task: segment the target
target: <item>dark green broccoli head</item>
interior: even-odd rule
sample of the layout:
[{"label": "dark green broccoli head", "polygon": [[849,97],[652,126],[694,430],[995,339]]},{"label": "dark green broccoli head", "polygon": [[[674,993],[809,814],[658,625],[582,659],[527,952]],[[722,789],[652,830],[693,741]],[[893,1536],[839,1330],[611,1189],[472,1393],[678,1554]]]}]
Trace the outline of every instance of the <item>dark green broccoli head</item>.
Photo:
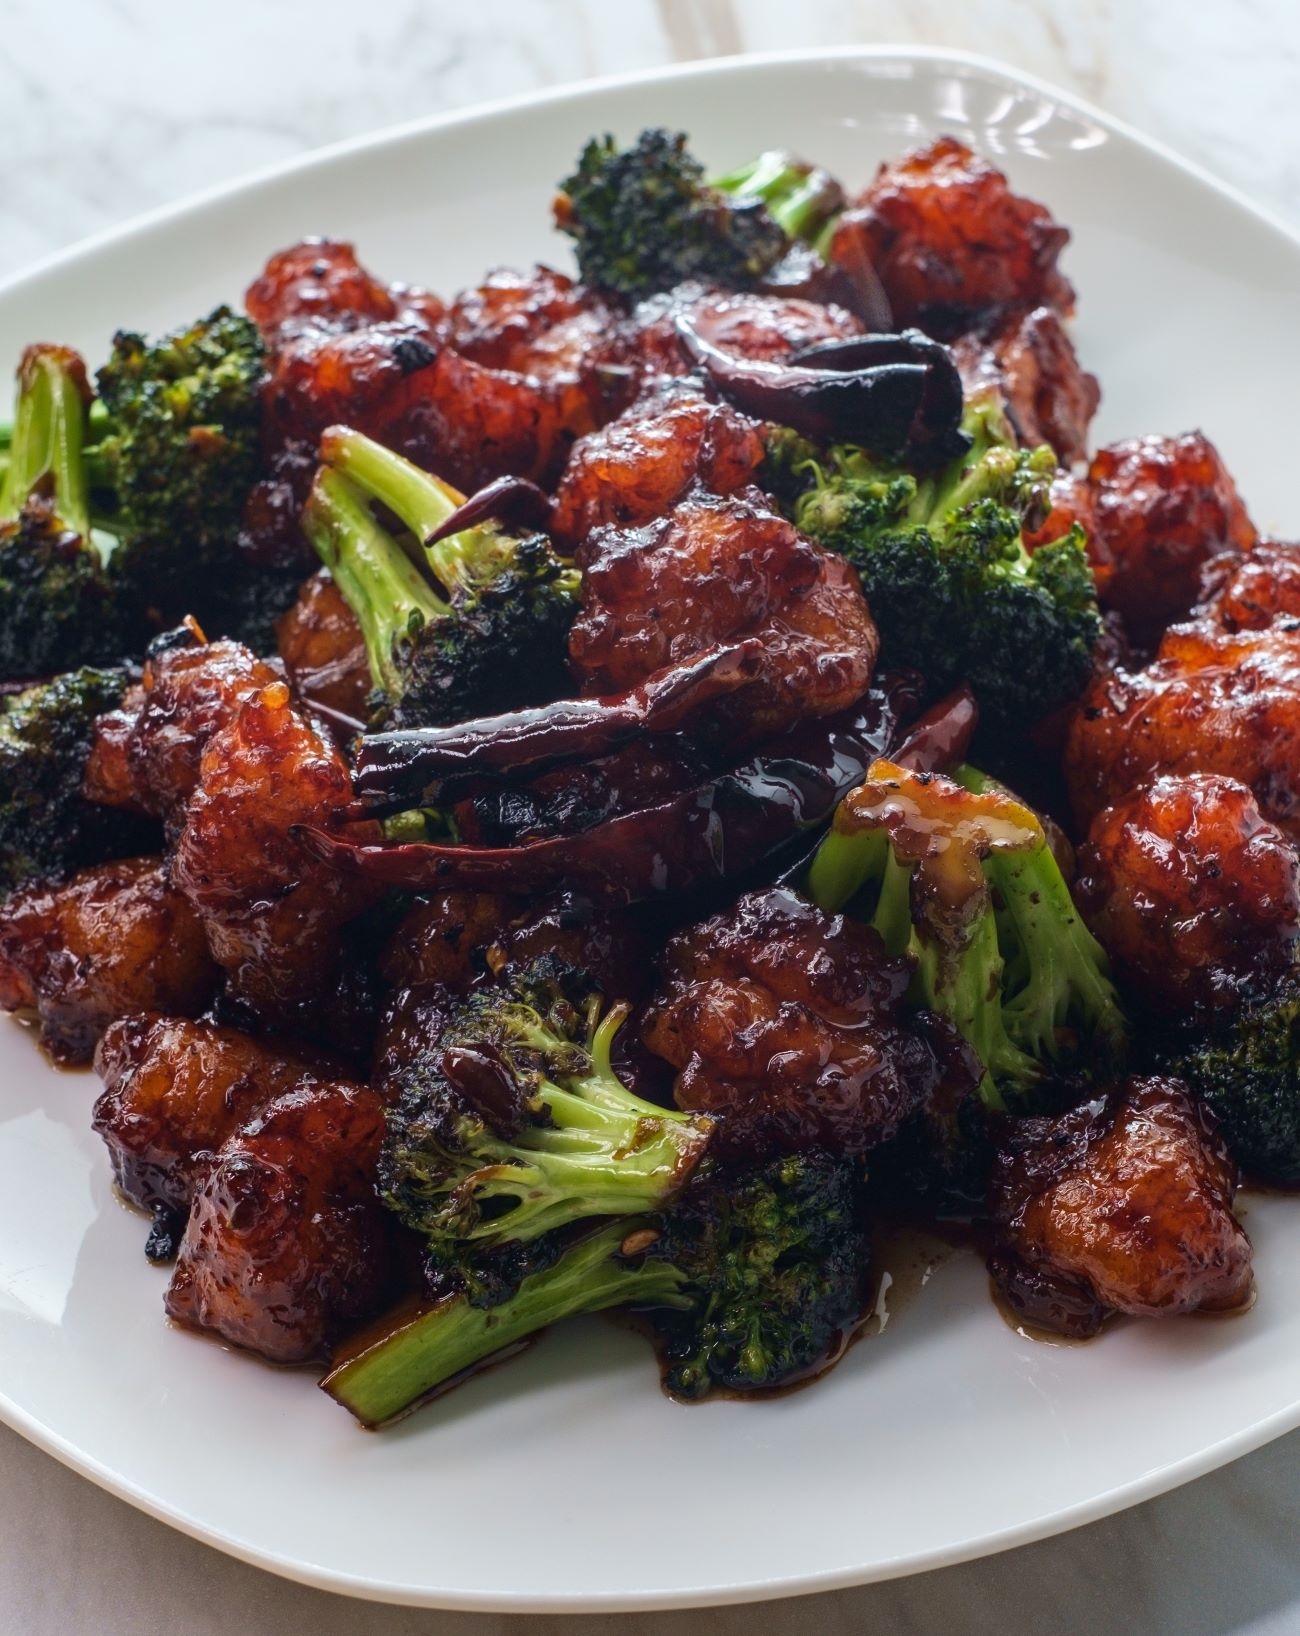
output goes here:
[{"label": "dark green broccoli head", "polygon": [[[444,483],[359,433],[335,427],[321,439],[322,459],[303,518],[304,531],[361,624],[375,688],[373,725],[406,728],[446,724],[554,698],[566,689],[566,636],[576,610],[580,574],[556,555],[544,535],[514,536],[487,522],[432,541],[465,498]],[[375,513],[376,502],[406,530],[396,535]]]},{"label": "dark green broccoli head", "polygon": [[85,865],[137,849],[143,839],[141,825],[129,815],[88,803],[79,792],[96,716],[117,706],[131,678],[125,669],[82,668],[0,700],[0,898],[28,879],[62,875]]},{"label": "dark green broccoli head", "polygon": [[100,663],[118,658],[132,644],[115,583],[105,571],[99,552],[89,539],[67,529],[47,501],[30,500],[16,522],[0,525],[0,675],[9,678],[39,677],[71,664]]},{"label": "dark green broccoli head", "polygon": [[730,178],[731,191],[707,183],[703,167],[688,151],[684,134],[648,128],[630,148],[620,149],[611,136],[587,142],[574,173],[562,183],[554,205],[556,224],[574,240],[582,281],[636,300],[693,279],[735,288],[751,287],[781,259],[791,243],[787,233],[761,194],[739,191],[743,183]]},{"label": "dark green broccoli head", "polygon": [[500,983],[478,989],[451,1009],[432,1049],[407,1066],[397,1106],[391,1110],[379,1174],[380,1196],[408,1225],[425,1235],[439,1253],[467,1246],[491,1250],[515,1241],[528,1242],[585,1217],[630,1215],[663,1206],[687,1180],[709,1144],[711,1121],[647,1104],[622,1085],[609,1054],[628,1007],[616,1006],[602,1014],[602,1001],[576,972],[549,961],[541,961]]},{"label": "dark green broccoli head", "polygon": [[258,566],[244,560],[236,560],[208,586],[194,611],[208,637],[223,636],[242,643],[262,657],[276,654],[276,621],[294,604],[301,586],[303,575],[299,570],[286,571]]},{"label": "dark green broccoli head", "polygon": [[859,1170],[827,1154],[784,1155],[766,1164],[701,1173],[657,1223],[658,1235],[644,1252],[648,1264],[675,1267],[680,1280],[674,1305],[655,1308],[650,1319],[661,1338],[666,1387],[679,1396],[698,1399],[717,1387],[745,1391],[772,1387],[799,1378],[835,1357],[864,1311],[868,1292],[869,1245],[862,1214]]},{"label": "dark green broccoli head", "polygon": [[1292,976],[1271,996],[1251,1003],[1232,1021],[1195,1044],[1175,1051],[1168,1067],[1214,1110],[1242,1167],[1262,1179],[1290,1186],[1300,1185],[1300,976]]},{"label": "dark green broccoli head", "polygon": [[1017,734],[1080,691],[1088,678],[1101,623],[1081,528],[1031,554],[1023,546],[1022,531],[1042,520],[1056,463],[1050,449],[1016,450],[992,405],[976,402],[963,423],[975,441],[969,454],[935,476],[920,479],[880,464],[859,449],[839,447],[800,468],[810,485],[793,503],[799,529],[848,558],[857,568],[882,637],[882,665],[918,669],[936,694],[967,680],[979,698],[983,722],[992,734]]},{"label": "dark green broccoli head", "polygon": [[221,306],[207,317],[151,343],[137,333],[116,334],[111,357],[96,376],[103,413],[97,412],[90,468],[97,506],[119,541],[114,568],[139,600],[167,616],[197,610],[210,585],[203,579],[229,567],[244,500],[259,475],[260,387],[264,371],[264,347],[252,320]]},{"label": "dark green broccoli head", "polygon": [[128,646],[119,597],[91,532],[84,457],[89,391],[82,359],[68,348],[46,345],[29,347],[21,360],[8,466],[0,499],[0,674],[7,678],[34,678],[75,665],[116,659]]},{"label": "dark green broccoli head", "polygon": [[435,616],[399,640],[395,662],[400,674],[400,687],[380,693],[373,703],[374,725],[392,729],[450,724],[471,716],[487,715],[564,695],[567,688],[566,639],[577,610],[577,575],[557,558],[545,536],[535,535],[514,540],[510,561],[493,564],[490,578],[453,593],[448,613]]}]

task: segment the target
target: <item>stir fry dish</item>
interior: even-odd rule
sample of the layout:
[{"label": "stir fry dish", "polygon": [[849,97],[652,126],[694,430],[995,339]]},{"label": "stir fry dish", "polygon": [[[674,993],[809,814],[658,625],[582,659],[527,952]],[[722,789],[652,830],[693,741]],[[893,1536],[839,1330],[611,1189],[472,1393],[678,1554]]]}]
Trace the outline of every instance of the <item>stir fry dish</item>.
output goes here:
[{"label": "stir fry dish", "polygon": [[880,1225],[943,1222],[986,1258],[996,1300],[1026,1332],[1083,1339],[1119,1321],[1248,1308],[1252,1246],[1233,1208],[1240,1181],[1300,1185],[1300,546],[1259,537],[1219,453],[1201,431],[1160,433],[1097,449],[1088,440],[1101,389],[1073,350],[1065,228],[962,143],[946,136],[881,167],[862,192],[780,152],[711,178],[678,133],[648,129],[630,146],[591,140],[552,205],[577,269],[498,270],[451,300],[378,278],[344,242],[311,239],[273,255],[244,298],[162,338],[118,333],[98,370],[56,342],[26,348],[0,461],[0,997],[58,1065],[94,1065],[103,1085],[92,1115],[121,1195],[143,1212],[170,1319],[279,1364],[315,1365],[325,1390],[368,1428],[385,1424],[573,1314],[619,1311],[652,1342],[673,1397],[763,1393],[817,1376],[843,1354],[875,1300]]}]

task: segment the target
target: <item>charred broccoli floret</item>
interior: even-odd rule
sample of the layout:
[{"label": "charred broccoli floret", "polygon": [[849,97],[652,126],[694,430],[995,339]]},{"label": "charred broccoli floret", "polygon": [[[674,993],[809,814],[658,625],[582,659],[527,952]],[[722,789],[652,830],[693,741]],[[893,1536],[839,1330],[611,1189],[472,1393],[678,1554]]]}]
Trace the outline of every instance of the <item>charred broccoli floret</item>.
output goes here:
[{"label": "charred broccoli floret", "polygon": [[88,667],[56,677],[0,700],[0,898],[30,878],[61,875],[83,866],[148,846],[140,822],[129,814],[93,804],[81,797],[80,787],[96,716],[117,706],[131,678],[125,668],[100,669]]},{"label": "charred broccoli floret", "polygon": [[1106,1080],[1123,1059],[1129,1031],[1107,971],[1105,953],[1084,926],[1036,815],[976,770],[962,767],[953,778],[915,774],[884,761],[873,764],[865,784],[845,799],[809,868],[808,893],[823,910],[862,915],[877,929],[891,954],[909,954],[914,962],[913,997],[918,1004],[948,1020],[968,1040],[984,1069],[979,1096],[991,1111],[1013,1110],[1047,1082],[1076,1074]]},{"label": "charred broccoli floret", "polygon": [[794,240],[815,243],[845,203],[841,188],[827,173],[774,151],[726,176],[707,182],[703,167],[687,149],[685,134],[650,128],[628,149],[619,149],[611,135],[586,144],[574,173],[562,183],[553,208],[557,227],[574,239],[581,278],[587,283],[636,300],[693,279],[733,288],[751,288],[783,258]]},{"label": "charred broccoli floret", "polygon": [[379,1173],[380,1195],[405,1222],[428,1239],[436,1259],[450,1241],[453,1259],[468,1245],[488,1249],[529,1242],[581,1219],[658,1209],[681,1188],[709,1146],[711,1120],[648,1104],[626,1088],[612,1067],[609,1051],[629,1009],[619,1004],[602,1013],[602,1001],[573,971],[545,958],[502,983],[472,992],[450,1015],[432,1054],[412,1061],[399,1102],[391,1112]]},{"label": "charred broccoli floret", "polygon": [[1234,1152],[1244,1168],[1257,1177],[1289,1186],[1300,1185],[1300,974],[1293,974],[1270,996],[1249,1002],[1235,1017],[1196,1042],[1182,1045],[1172,1053],[1168,1069],[1184,1080],[1215,1111]]},{"label": "charred broccoli floret", "polygon": [[[33,676],[84,663],[100,663],[142,648],[153,631],[192,613],[210,634],[246,634],[249,597],[262,615],[267,599],[266,574],[241,561],[236,545],[242,507],[259,471],[259,393],[265,354],[252,321],[220,308],[207,318],[151,344],[137,334],[118,333],[93,397],[80,356],[65,347],[35,346],[24,353],[0,507],[0,675]],[[277,613],[292,597],[292,587],[279,581]],[[269,639],[269,620],[262,618],[258,630]]]},{"label": "charred broccoli floret", "polygon": [[776,1387],[833,1359],[862,1313],[867,1292],[869,1247],[861,1210],[859,1176],[854,1166],[821,1153],[782,1156],[765,1164],[719,1170],[690,1187],[655,1224],[659,1235],[644,1251],[647,1267],[675,1270],[679,1280],[676,1302],[665,1302],[650,1318],[661,1339],[665,1386],[679,1397],[700,1398],[717,1386],[739,1391]]},{"label": "charred broccoli floret", "polygon": [[[556,556],[544,534],[514,537],[489,522],[427,544],[465,498],[454,489],[358,432],[334,427],[321,438],[322,459],[303,518],[304,531],[361,624],[376,694],[374,724],[395,727],[440,725],[556,697],[565,687],[565,639],[575,611],[580,574]],[[408,532],[395,535],[373,510],[377,502]]]},{"label": "charred broccoli floret", "polygon": [[484,1293],[481,1279],[447,1292],[429,1308],[399,1320],[344,1358],[322,1383],[326,1390],[367,1425],[381,1424],[406,1411],[484,1360],[515,1346],[562,1318],[617,1307],[640,1309],[660,1339],[665,1385],[680,1397],[699,1399],[718,1386],[740,1392],[775,1387],[834,1359],[865,1307],[869,1254],[854,1167],[824,1155],[806,1154],[746,1167],[705,1167],[672,1206],[657,1215],[608,1222],[575,1238],[552,1234],[536,1248],[531,1265],[516,1283]]},{"label": "charred broccoli floret", "polygon": [[92,531],[84,453],[90,396],[83,359],[69,348],[38,344],[25,350],[18,371],[18,390],[8,466],[0,499],[0,675],[9,678],[34,678],[80,664],[114,660],[128,646],[117,589]]},{"label": "charred broccoli floret", "polygon": [[118,332],[110,358],[97,374],[99,398],[93,414],[88,466],[96,519],[118,539],[112,566],[125,592],[157,625],[192,612],[224,634],[233,578],[248,577],[234,549],[244,502],[259,474],[260,387],[266,358],[259,332],[251,320],[222,306],[206,317],[151,342],[137,333]]},{"label": "charred broccoli floret", "polygon": [[881,664],[919,669],[936,694],[967,680],[979,698],[983,720],[992,733],[1017,735],[1080,691],[1089,676],[1101,622],[1081,527],[1029,554],[1021,535],[1045,516],[1057,460],[1050,449],[1017,450],[1000,407],[987,398],[969,403],[962,427],[974,439],[970,452],[933,475],[919,476],[881,463],[861,449],[837,445],[816,461],[789,437],[776,441],[770,457],[774,487],[788,486],[792,459],[807,486],[794,502],[793,516],[800,530],[849,559],[857,569],[882,637]]}]

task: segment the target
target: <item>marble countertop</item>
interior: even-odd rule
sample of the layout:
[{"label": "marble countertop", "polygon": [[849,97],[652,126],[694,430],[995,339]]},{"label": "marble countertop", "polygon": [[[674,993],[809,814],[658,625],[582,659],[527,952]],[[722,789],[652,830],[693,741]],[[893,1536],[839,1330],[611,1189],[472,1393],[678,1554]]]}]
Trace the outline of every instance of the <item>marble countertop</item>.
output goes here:
[{"label": "marble countertop", "polygon": [[[334,140],[399,121],[593,75],[733,52],[872,42],[921,42],[980,51],[1069,88],[1165,141],[1300,230],[1300,10],[1282,0],[964,0],[693,0],[369,0],[225,0],[220,9],[156,0],[0,0],[0,106],[11,163],[0,197],[0,277],[131,216]],[[1069,1536],[982,1562],[888,1585],[750,1609],[584,1620],[590,1636],[738,1636],[742,1633],[1003,1632],[1277,1633],[1300,1631],[1300,1433],[1187,1488]],[[441,1615],[375,1607],[288,1585],[169,1532],[0,1430],[0,1628],[29,1636],[134,1636],[276,1631],[281,1636],[395,1636],[435,1630],[447,1636],[509,1636],[574,1629],[578,1621]]]}]

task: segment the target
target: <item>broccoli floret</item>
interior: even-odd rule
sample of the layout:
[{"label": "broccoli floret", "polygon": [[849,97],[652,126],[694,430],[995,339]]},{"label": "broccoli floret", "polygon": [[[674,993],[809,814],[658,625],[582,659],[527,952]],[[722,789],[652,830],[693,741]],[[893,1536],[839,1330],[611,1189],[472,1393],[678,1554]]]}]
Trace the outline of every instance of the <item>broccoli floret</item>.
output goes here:
[{"label": "broccoli floret", "polygon": [[[431,544],[425,543],[465,499],[456,490],[356,431],[333,427],[321,440],[322,459],[303,518],[304,531],[361,624],[376,694],[374,724],[392,727],[439,725],[553,698],[565,690],[565,638],[576,609],[580,574],[556,556],[544,534],[516,537],[487,522]],[[409,532],[399,538],[373,512],[376,501]]]},{"label": "broccoli floret", "polygon": [[[979,698],[983,721],[990,733],[1023,735],[1025,728],[1080,692],[1089,675],[1101,621],[1081,527],[1029,554],[1021,535],[1045,516],[1057,460],[1050,449],[1017,450],[1000,408],[986,397],[969,403],[962,427],[974,439],[970,452],[933,476],[923,477],[880,463],[863,450],[841,445],[799,467],[810,486],[793,502],[793,515],[801,530],[854,563],[881,633],[883,665],[919,669],[936,694],[967,680]],[[772,450],[771,463],[778,482],[790,483],[791,447],[787,439]]]},{"label": "broccoli floret", "polygon": [[1290,976],[1274,994],[1248,1003],[1236,1016],[1193,1044],[1182,1044],[1167,1059],[1168,1069],[1182,1079],[1213,1109],[1241,1166],[1258,1178],[1290,1186],[1300,1185],[1300,974]]},{"label": "broccoli floret", "polygon": [[780,1157],[759,1166],[724,1168],[692,1185],[656,1223],[659,1235],[644,1251],[648,1269],[673,1268],[680,1277],[677,1302],[665,1302],[649,1316],[661,1340],[665,1384],[677,1397],[701,1398],[717,1386],[741,1391],[769,1388],[798,1377],[834,1358],[864,1308],[870,1251],[861,1209],[860,1178],[855,1168],[838,1158],[812,1153]]},{"label": "broccoli floret", "polygon": [[545,958],[498,985],[474,991],[449,1017],[431,1057],[417,1057],[407,1069],[403,1091],[391,1115],[379,1173],[380,1196],[405,1222],[428,1239],[437,1258],[449,1241],[454,1260],[468,1244],[484,1249],[529,1242],[580,1219],[656,1210],[681,1188],[709,1146],[711,1121],[644,1102],[624,1086],[611,1065],[610,1049],[629,1008],[618,1004],[601,1016],[601,996],[586,991],[577,974]]},{"label": "broccoli floret", "polygon": [[665,1385],[678,1396],[699,1399],[718,1387],[745,1392],[778,1386],[833,1360],[864,1310],[870,1253],[860,1210],[859,1178],[852,1167],[823,1154],[779,1158],[765,1165],[703,1169],[673,1206],[652,1216],[608,1222],[575,1238],[552,1234],[537,1247],[524,1275],[499,1287],[476,1276],[420,1312],[404,1316],[346,1357],[321,1384],[368,1426],[383,1423],[408,1410],[494,1354],[502,1354],[562,1318],[619,1307],[639,1309],[660,1339]]},{"label": "broccoli floret", "polygon": [[585,282],[636,300],[693,279],[733,288],[751,288],[779,262],[796,239],[813,244],[823,235],[844,203],[841,189],[826,173],[779,153],[762,154],[755,162],[713,182],[706,181],[703,167],[688,151],[684,134],[648,128],[632,147],[620,150],[611,135],[586,144],[574,173],[562,184],[554,205],[556,225],[574,239],[580,275]]},{"label": "broccoli floret", "polygon": [[[249,600],[260,612],[267,599],[261,571],[242,562],[235,547],[242,507],[259,471],[259,393],[264,361],[262,342],[252,321],[223,309],[152,344],[135,334],[116,335],[110,360],[98,373],[99,398],[92,397],[82,359],[68,348],[29,347],[21,365],[15,422],[0,437],[10,443],[0,508],[0,675],[33,676],[85,663],[101,663],[142,648],[152,632],[191,613],[211,635],[246,631]],[[275,594],[283,607],[291,596],[280,575]]]},{"label": "broccoli floret", "polygon": [[112,566],[126,593],[158,624],[192,612],[214,628],[232,576],[241,573],[235,547],[244,502],[259,474],[260,391],[266,354],[255,323],[223,306],[210,315],[151,343],[137,333],[120,332],[114,337],[111,357],[97,374],[99,401],[92,416],[93,444],[89,452],[89,473],[97,519],[118,539]]},{"label": "broccoli floret", "polygon": [[82,359],[70,349],[49,345],[29,346],[20,364],[9,462],[0,499],[0,676],[33,678],[83,663],[101,663],[118,657],[126,647],[119,597],[92,532],[84,455],[90,393]]},{"label": "broccoli floret", "polygon": [[1037,817],[974,768],[960,768],[954,779],[909,773],[887,762],[875,763],[864,785],[845,799],[809,868],[808,893],[824,911],[845,911],[869,919],[893,955],[908,954],[914,963],[914,1002],[947,1019],[970,1044],[984,1069],[979,1094],[988,1109],[999,1112],[1020,1107],[1047,1082],[1077,1075],[1104,1081],[1122,1061],[1129,1034],[1099,945],[1082,922]]},{"label": "broccoli floret", "polygon": [[124,667],[105,669],[85,667],[0,699],[0,898],[30,878],[62,875],[85,865],[149,848],[149,826],[129,814],[93,804],[81,797],[80,788],[96,716],[117,706],[132,678]]}]

